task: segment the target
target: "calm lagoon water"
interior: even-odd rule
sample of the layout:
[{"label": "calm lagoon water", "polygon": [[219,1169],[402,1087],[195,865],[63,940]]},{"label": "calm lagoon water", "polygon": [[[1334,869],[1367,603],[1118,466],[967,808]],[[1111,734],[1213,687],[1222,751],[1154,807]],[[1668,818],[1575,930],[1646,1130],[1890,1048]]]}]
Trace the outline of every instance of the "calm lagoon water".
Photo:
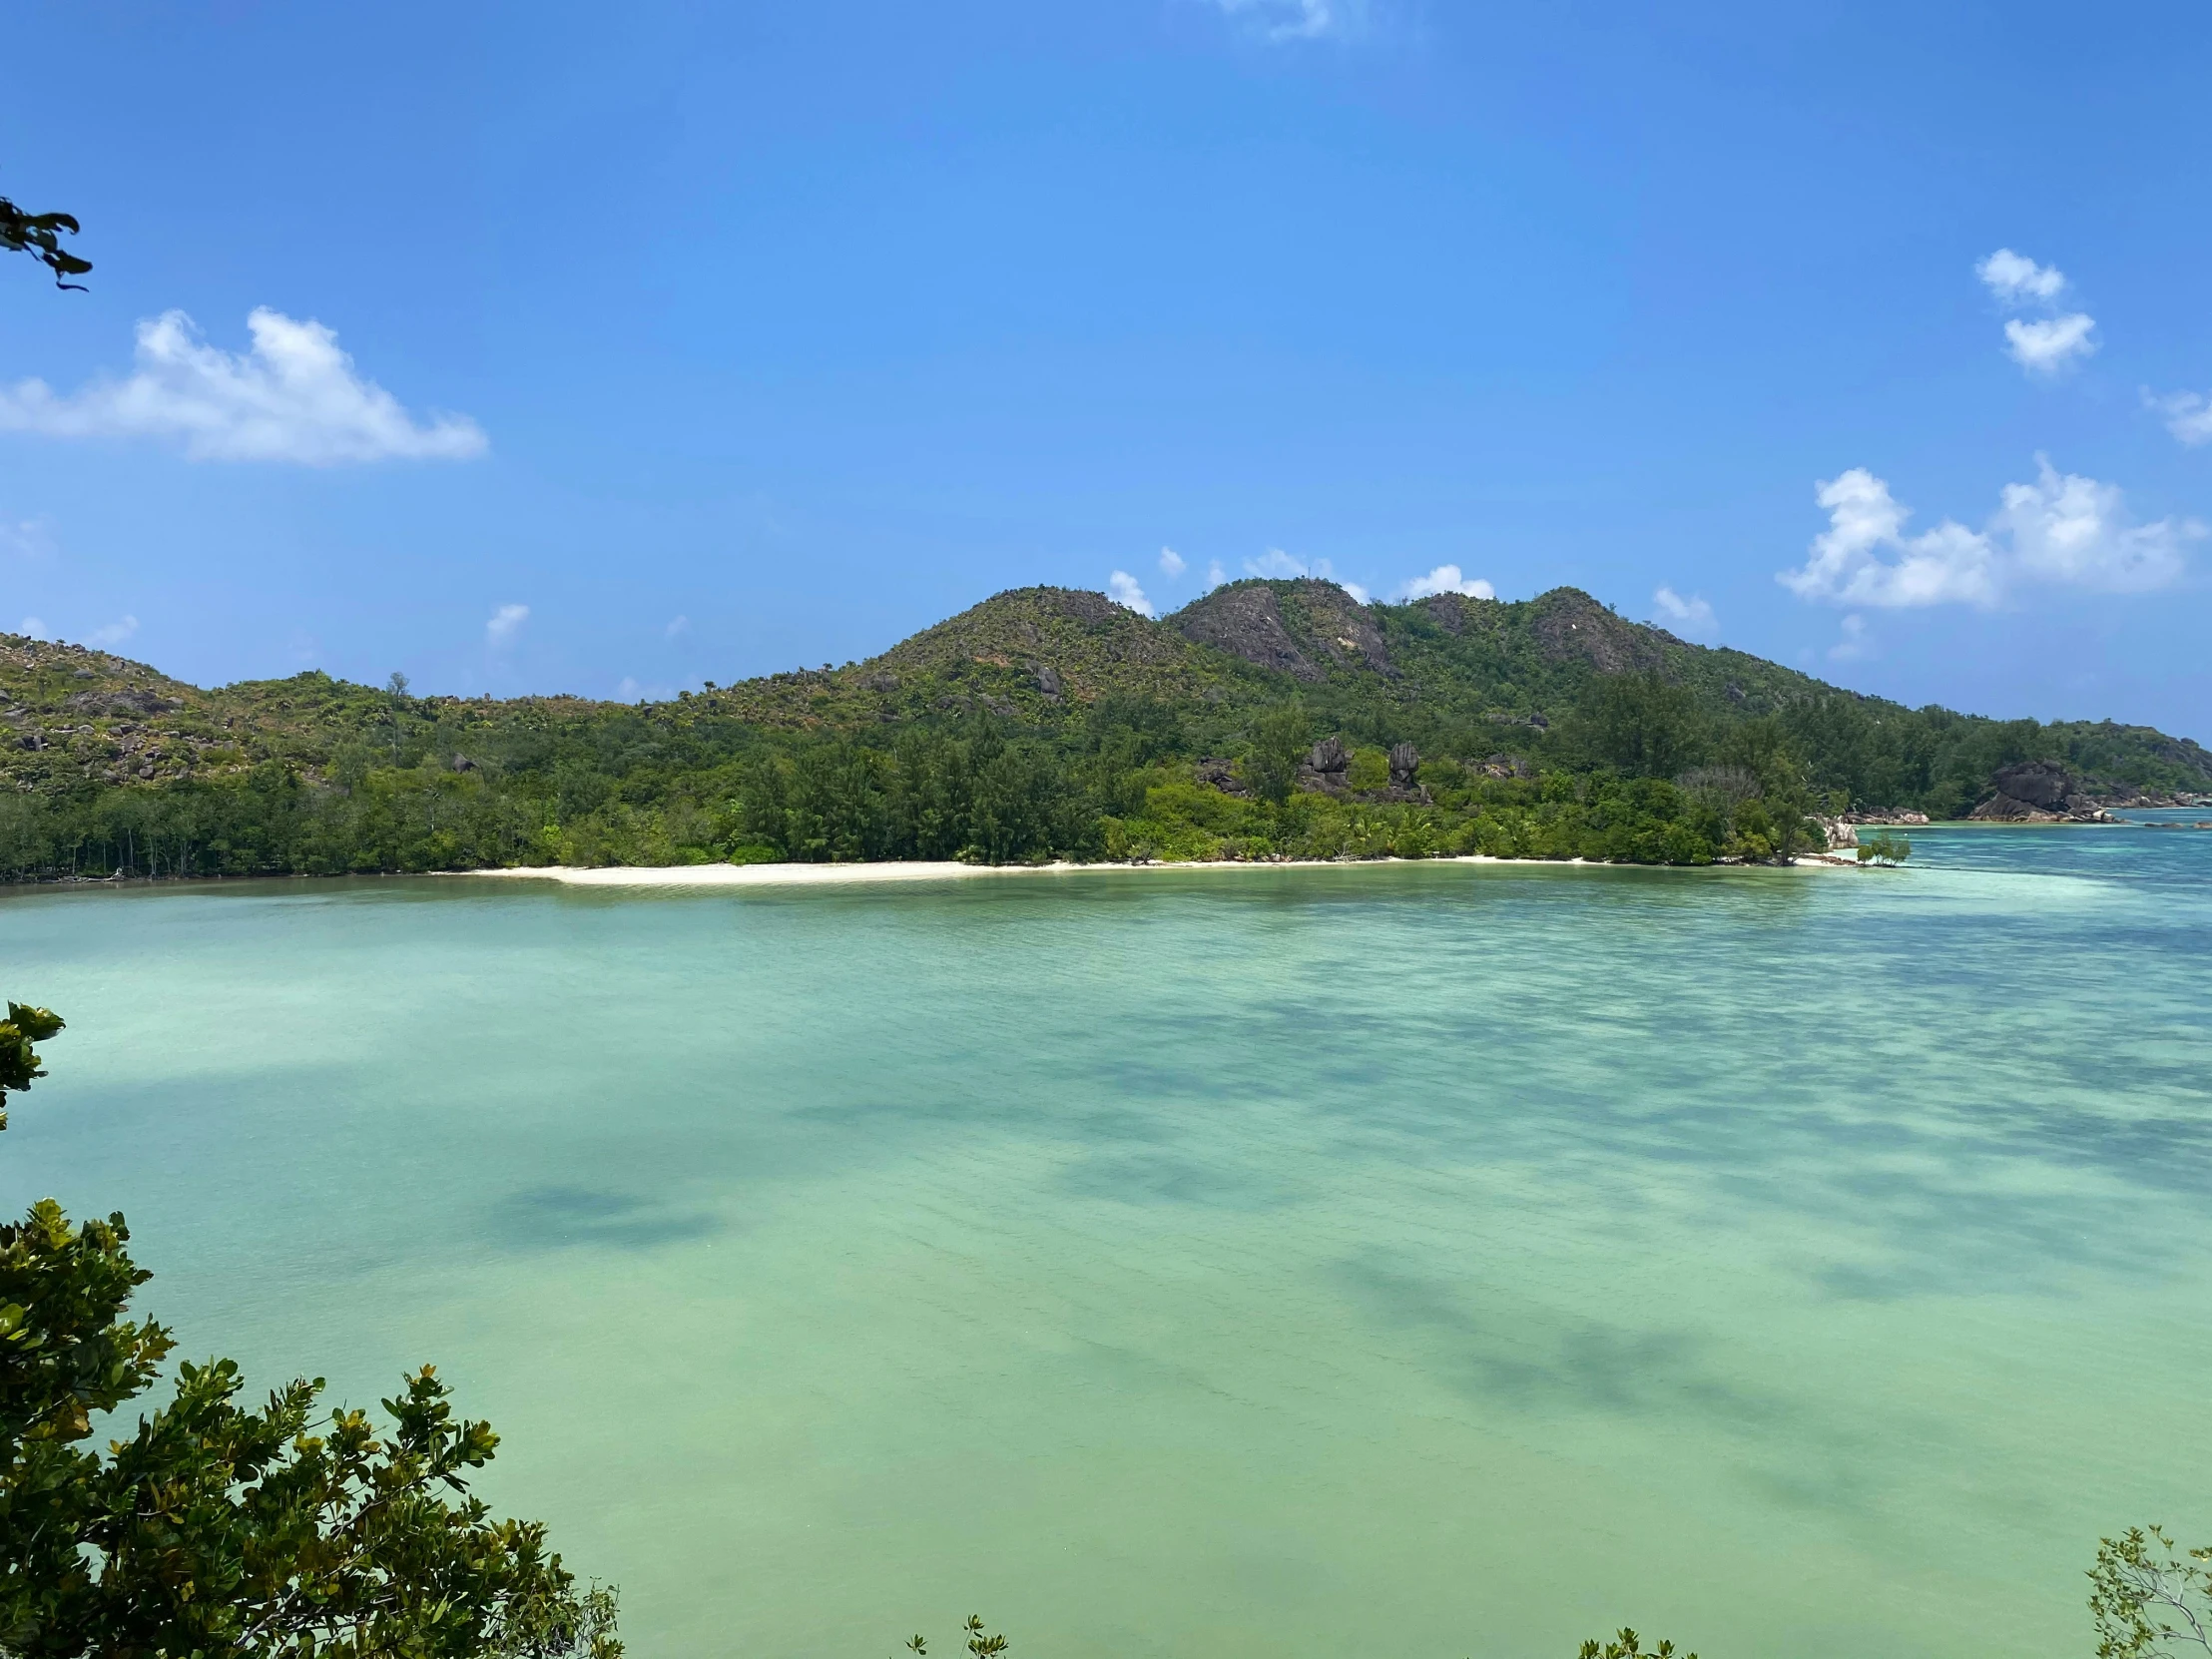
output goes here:
[{"label": "calm lagoon water", "polygon": [[0,1148],[0,1200],[129,1212],[156,1312],[196,1351],[234,1353],[259,1386],[307,1369],[359,1403],[432,1358],[507,1437],[488,1495],[551,1521],[570,1562],[620,1583],[635,1653],[875,1656],[979,1609],[1027,1654],[1558,1656],[1622,1621],[1731,1656],[2079,1655],[2089,1650],[2082,1575],[2099,1532],[2153,1519],[2212,1540],[2212,833],[1958,829],[1917,834],[1913,866],[1885,874],[1405,866],[1026,878],[893,889],[613,893],[450,878],[0,897],[5,987],[72,1020]]}]

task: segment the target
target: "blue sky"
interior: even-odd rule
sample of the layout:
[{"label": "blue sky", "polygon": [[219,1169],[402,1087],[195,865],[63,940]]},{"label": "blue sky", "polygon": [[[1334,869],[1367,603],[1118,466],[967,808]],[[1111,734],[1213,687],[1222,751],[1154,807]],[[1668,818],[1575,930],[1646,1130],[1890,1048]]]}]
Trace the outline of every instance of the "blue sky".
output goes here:
[{"label": "blue sky", "polygon": [[1382,598],[1452,579],[1515,599],[1567,582],[1642,617],[1888,695],[2000,714],[2147,720],[2211,740],[2212,185],[2201,121],[2212,28],[2200,6],[1472,7],[1396,0],[1173,0],[710,6],[74,3],[16,8],[14,59],[37,66],[1,117],[0,192],[83,218],[92,291],[57,294],[21,260],[0,293],[0,626],[102,641],[201,683],[318,668],[376,682],[397,667],[425,690],[629,695],[865,655],[1000,588],[1042,582],[1139,591],[1162,612],[1248,570],[1324,569]]}]

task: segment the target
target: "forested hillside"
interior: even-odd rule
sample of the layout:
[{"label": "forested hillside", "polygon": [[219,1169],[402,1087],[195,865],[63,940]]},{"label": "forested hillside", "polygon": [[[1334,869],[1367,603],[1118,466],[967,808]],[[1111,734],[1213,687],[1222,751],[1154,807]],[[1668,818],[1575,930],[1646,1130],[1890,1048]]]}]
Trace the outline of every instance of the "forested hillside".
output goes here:
[{"label": "forested hillside", "polygon": [[[1682,862],[1775,855],[1802,841],[1807,812],[2086,812],[2101,804],[2212,793],[2212,753],[2144,727],[1992,720],[1872,700],[1742,653],[1691,645],[1563,588],[1517,604],[1444,595],[1404,605],[1362,605],[1333,583],[1234,583],[1157,622],[1092,593],[1039,587],[1001,594],[860,664],[799,670],[638,707],[572,698],[426,699],[307,675],[204,691],[108,653],[0,635],[0,876],[410,870],[525,862],[647,862],[786,858],[1361,855],[1465,850]],[[1999,774],[2037,779],[2031,804],[1999,795]]]}]

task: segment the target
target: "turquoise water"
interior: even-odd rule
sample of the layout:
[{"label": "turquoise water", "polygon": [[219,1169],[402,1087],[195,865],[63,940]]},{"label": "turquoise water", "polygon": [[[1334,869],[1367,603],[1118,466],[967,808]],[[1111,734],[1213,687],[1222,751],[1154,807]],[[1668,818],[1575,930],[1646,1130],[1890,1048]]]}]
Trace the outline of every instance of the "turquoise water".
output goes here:
[{"label": "turquoise water", "polygon": [[1022,878],[887,889],[618,892],[459,879],[269,884],[0,897],[7,993],[52,1003],[73,1022],[0,1146],[1,1200],[129,1212],[156,1312],[196,1351],[236,1354],[259,1385],[306,1369],[361,1403],[431,1358],[507,1436],[488,1495],[551,1522],[572,1563],[620,1583],[634,1653],[875,1655],[979,1609],[1029,1654],[1555,1655],[1622,1621],[1695,1644],[1707,1657],[2086,1654],[2083,1572],[2099,1532],[2153,1519],[2212,1542],[2203,1385],[2212,1369],[2211,833],[1965,829],[1919,833],[1904,871],[1755,872],[1407,865]]}]

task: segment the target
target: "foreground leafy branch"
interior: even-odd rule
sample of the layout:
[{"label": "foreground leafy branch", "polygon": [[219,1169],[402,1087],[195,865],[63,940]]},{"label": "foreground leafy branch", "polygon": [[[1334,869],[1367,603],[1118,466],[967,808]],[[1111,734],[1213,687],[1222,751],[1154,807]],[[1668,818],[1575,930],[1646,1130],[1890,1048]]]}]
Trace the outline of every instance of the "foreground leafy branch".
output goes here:
[{"label": "foreground leafy branch", "polygon": [[[131,1260],[123,1216],[73,1225],[52,1200],[40,1201],[22,1223],[0,1227],[0,1652],[29,1659],[114,1655],[122,1659],[313,1659],[317,1655],[404,1655],[411,1659],[618,1658],[613,1589],[579,1590],[537,1523],[495,1518],[468,1490],[469,1475],[491,1460],[498,1440],[488,1423],[454,1417],[446,1385],[425,1366],[383,1406],[394,1426],[380,1433],[361,1410],[334,1409],[319,1432],[311,1431],[323,1381],[293,1380],[256,1408],[239,1402],[244,1380],[229,1359],[180,1367],[174,1398],[102,1452],[86,1446],[94,1416],[116,1410],[152,1387],[176,1343],[161,1325],[124,1318],[132,1294],[151,1277]],[[0,1031],[0,1099],[43,1075],[35,1045],[63,1029],[52,1013],[11,1003]]]},{"label": "foreground leafy branch", "polygon": [[[971,1614],[962,1627],[966,1639],[965,1648],[972,1659],[994,1659],[1005,1652],[1008,1646],[1007,1638],[1000,1634],[986,1634],[985,1625],[978,1615]],[[918,1659],[926,1659],[927,1650],[925,1637],[917,1632],[903,1646]]]},{"label": "foreground leafy branch", "polygon": [[57,287],[82,290],[84,285],[64,279],[69,276],[85,275],[93,269],[91,263],[61,248],[58,238],[63,234],[74,236],[80,232],[79,222],[67,213],[30,214],[6,198],[0,196],[0,251],[26,253],[53,272]]},{"label": "foreground leafy branch", "polygon": [[[1613,1640],[1601,1643],[1596,1640],[1584,1641],[1577,1659],[1675,1659],[1676,1651],[1671,1641],[1662,1639],[1648,1654],[1641,1648],[1639,1634],[1631,1628],[1622,1628]],[[1699,1659],[1695,1652],[1682,1655],[1680,1659]]]},{"label": "foreground leafy branch", "polygon": [[2194,1548],[2182,1553],[2162,1527],[2130,1528],[2120,1539],[2102,1538],[2091,1573],[2092,1593],[2089,1604],[2099,1638],[2096,1659],[2137,1659],[2141,1656],[2198,1649],[2212,1652],[2212,1548]]}]

